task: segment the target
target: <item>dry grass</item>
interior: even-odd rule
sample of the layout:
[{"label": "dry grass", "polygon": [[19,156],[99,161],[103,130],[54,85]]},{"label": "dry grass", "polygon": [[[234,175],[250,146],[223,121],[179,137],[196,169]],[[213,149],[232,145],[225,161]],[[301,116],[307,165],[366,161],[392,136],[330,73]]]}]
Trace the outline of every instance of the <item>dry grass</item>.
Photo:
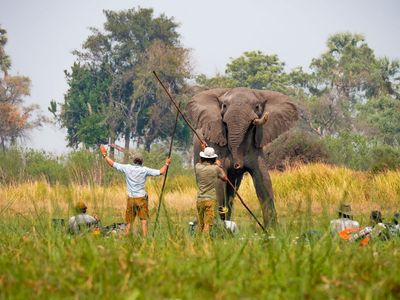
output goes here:
[{"label": "dry grass", "polygon": [[[364,214],[376,209],[389,213],[397,211],[400,198],[400,171],[393,171],[375,175],[364,172],[358,172],[342,167],[334,167],[322,164],[300,166],[282,173],[278,172],[271,172],[277,210],[280,215],[284,216],[307,211],[313,214],[319,214],[324,211],[331,215],[342,200],[351,204],[356,212]],[[43,209],[51,213],[66,216],[75,201],[81,200],[85,201],[92,212],[113,211],[113,217],[122,217],[125,205],[126,194],[125,185],[108,187],[94,186],[51,186],[45,182],[32,182],[13,186],[4,186],[0,188],[0,212],[10,214],[26,214]],[[168,208],[180,214],[194,213],[196,192],[193,178],[183,177],[177,177],[168,181],[167,185],[174,187],[164,194]],[[260,215],[258,202],[250,176],[246,176],[239,191],[251,209],[255,211]],[[147,187],[150,197],[150,210],[157,205],[159,191],[162,183],[161,178],[152,179],[148,183]],[[237,201],[235,214],[244,214],[243,210]]]},{"label": "dry grass", "polygon": [[[388,241],[375,240],[367,248],[332,238],[325,228],[340,201],[345,200],[352,204],[362,223],[370,210],[381,209],[386,216],[397,210],[400,193],[400,171],[375,175],[318,164],[295,168],[283,173],[271,172],[281,224],[273,233],[275,238],[262,234],[238,203],[234,215],[240,229],[239,235],[232,237],[227,235],[211,239],[190,235],[185,221],[194,216],[195,194],[194,177],[184,176],[169,180],[165,199],[172,216],[173,229],[170,233],[165,222],[161,222],[156,236],[144,240],[137,235],[94,236],[89,234],[71,236],[51,225],[49,216],[67,218],[76,200],[84,200],[89,206],[90,213],[96,212],[105,224],[122,220],[125,204],[125,186],[102,187],[98,186],[50,186],[45,181],[0,187],[0,299],[28,299],[33,297],[43,299],[289,299],[400,299],[400,279],[393,266],[400,265],[400,237],[394,237]],[[258,204],[250,178],[246,177],[240,192],[250,207],[260,216]],[[154,220],[154,208],[162,181],[158,178],[149,181],[147,187],[150,195],[151,219]],[[320,232],[322,236],[314,240],[312,235],[300,238],[310,232]]]}]

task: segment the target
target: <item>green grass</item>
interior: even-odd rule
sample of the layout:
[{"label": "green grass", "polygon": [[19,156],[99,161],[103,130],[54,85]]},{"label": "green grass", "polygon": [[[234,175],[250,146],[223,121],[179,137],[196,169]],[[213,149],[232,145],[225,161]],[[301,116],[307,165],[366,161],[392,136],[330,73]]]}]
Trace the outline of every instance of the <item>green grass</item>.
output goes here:
[{"label": "green grass", "polygon": [[[52,227],[51,218],[69,218],[74,201],[83,200],[88,204],[90,213],[97,213],[105,225],[122,220],[125,203],[125,185],[105,187],[92,185],[52,186],[43,181],[0,187],[0,299],[310,299],[400,299],[400,237],[385,242],[375,241],[365,247],[332,238],[328,232],[329,221],[336,216],[335,209],[340,201],[345,200],[352,204],[356,219],[367,226],[369,211],[380,208],[388,222],[392,213],[398,210],[400,171],[394,171],[378,174],[359,172],[322,165],[303,166],[283,173],[271,172],[280,225],[271,232],[275,238],[266,237],[237,201],[233,216],[241,231],[236,237],[221,236],[211,239],[190,236],[187,223],[195,217],[195,190],[193,177],[181,176],[169,181],[165,197],[172,226],[172,235],[168,229],[165,214],[161,213],[161,225],[154,238],[151,237],[161,179],[150,180],[147,187],[150,195],[150,237],[144,240],[139,236],[71,236]],[[251,182],[246,177],[240,190],[241,195],[260,219],[261,215]],[[319,240],[297,238],[310,230],[318,230],[322,235]]]},{"label": "green grass", "polygon": [[[174,230],[171,237],[168,233],[164,217],[162,225],[154,238],[143,239],[139,236],[123,237],[115,236],[103,237],[90,235],[70,236],[52,227],[45,212],[38,212],[37,216],[2,218],[0,222],[0,298],[19,299],[39,298],[44,299],[61,299],[65,298],[84,299],[302,299],[310,298],[317,299],[394,299],[400,296],[399,256],[400,239],[394,239],[387,242],[376,241],[365,248],[333,239],[327,233],[327,223],[325,219],[300,218],[281,221],[281,225],[273,232],[274,238],[268,238],[259,231],[247,216],[243,216],[238,220],[241,231],[237,237],[224,236],[212,239],[189,236],[185,223],[191,216],[173,215]],[[320,230],[323,234],[319,241],[295,239],[310,228]]]}]

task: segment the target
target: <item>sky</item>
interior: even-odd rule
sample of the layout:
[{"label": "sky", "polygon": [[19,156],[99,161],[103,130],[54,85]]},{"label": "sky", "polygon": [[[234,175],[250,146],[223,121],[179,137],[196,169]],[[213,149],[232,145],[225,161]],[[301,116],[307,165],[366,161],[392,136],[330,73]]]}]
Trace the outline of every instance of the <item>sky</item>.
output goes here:
[{"label": "sky", "polygon": [[[377,56],[385,56],[391,59],[400,59],[400,1],[396,0],[274,0],[196,0],[150,0],[144,1],[109,0],[0,0],[0,24],[8,33],[8,42],[5,49],[12,61],[12,69],[10,73],[28,76],[32,79],[31,95],[26,98],[26,104],[38,103],[45,114],[50,117],[47,108],[52,99],[61,103],[68,88],[63,70],[69,70],[75,59],[71,52],[75,49],[79,49],[90,33],[89,27],[101,28],[106,20],[102,10],[121,10],[140,7],[154,9],[156,17],[163,12],[180,24],[178,31],[181,35],[183,46],[192,50],[192,57],[195,73],[211,76],[218,72],[223,73],[228,62],[248,51],[259,50],[266,54],[277,54],[288,70],[300,66],[307,69],[312,59],[321,55],[325,51],[327,38],[334,33],[345,31],[364,34],[367,42]],[[48,125],[41,129],[33,131],[24,143],[25,146],[61,154],[68,151],[65,139],[65,130],[53,125]]]}]

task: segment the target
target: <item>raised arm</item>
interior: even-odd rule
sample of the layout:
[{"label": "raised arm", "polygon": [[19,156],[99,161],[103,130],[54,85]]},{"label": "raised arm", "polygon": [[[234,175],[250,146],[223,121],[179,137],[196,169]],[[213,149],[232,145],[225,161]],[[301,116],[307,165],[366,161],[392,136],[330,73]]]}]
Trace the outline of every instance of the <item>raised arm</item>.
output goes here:
[{"label": "raised arm", "polygon": [[171,158],[167,158],[164,165],[161,167],[160,171],[160,175],[164,175],[166,173],[167,169],[171,162]]},{"label": "raised arm", "polygon": [[113,167],[114,163],[114,161],[112,159],[107,156],[107,150],[104,145],[100,145],[100,150],[102,154],[103,157],[107,163],[110,167]]},{"label": "raised arm", "polygon": [[215,164],[220,168],[220,174],[219,178],[224,181],[226,182],[228,179],[226,174],[222,167],[221,161],[220,160],[216,160]]}]

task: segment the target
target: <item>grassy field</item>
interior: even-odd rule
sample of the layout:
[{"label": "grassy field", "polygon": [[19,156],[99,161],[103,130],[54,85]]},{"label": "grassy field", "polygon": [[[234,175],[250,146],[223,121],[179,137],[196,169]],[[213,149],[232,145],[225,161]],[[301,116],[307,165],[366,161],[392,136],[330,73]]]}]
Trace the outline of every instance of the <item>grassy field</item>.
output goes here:
[{"label": "grassy field", "polygon": [[[51,218],[69,218],[74,201],[83,200],[89,205],[89,213],[97,213],[105,225],[122,221],[125,204],[125,187],[71,186],[51,186],[44,182],[25,183],[21,185],[0,187],[0,298],[7,299],[208,299],[398,299],[400,295],[400,239],[396,238],[386,242],[376,241],[365,247],[331,238],[327,229],[339,203],[344,200],[352,205],[357,220],[367,226],[369,211],[379,209],[388,220],[399,209],[400,189],[400,171],[375,175],[317,164],[295,168],[284,173],[271,173],[280,224],[269,237],[265,236],[237,201],[234,212],[240,231],[236,237],[224,235],[211,239],[190,236],[187,223],[195,217],[195,186],[193,177],[177,177],[169,180],[165,201],[173,231],[168,230],[165,214],[161,215],[161,225],[154,238],[143,239],[139,236],[94,236],[89,234],[74,237],[52,227]],[[261,218],[258,204],[250,178],[246,178],[239,192],[251,208]],[[148,182],[152,222],[154,217],[161,181],[157,179]],[[322,235],[320,239],[303,239],[301,235],[310,230],[318,230]]]}]

